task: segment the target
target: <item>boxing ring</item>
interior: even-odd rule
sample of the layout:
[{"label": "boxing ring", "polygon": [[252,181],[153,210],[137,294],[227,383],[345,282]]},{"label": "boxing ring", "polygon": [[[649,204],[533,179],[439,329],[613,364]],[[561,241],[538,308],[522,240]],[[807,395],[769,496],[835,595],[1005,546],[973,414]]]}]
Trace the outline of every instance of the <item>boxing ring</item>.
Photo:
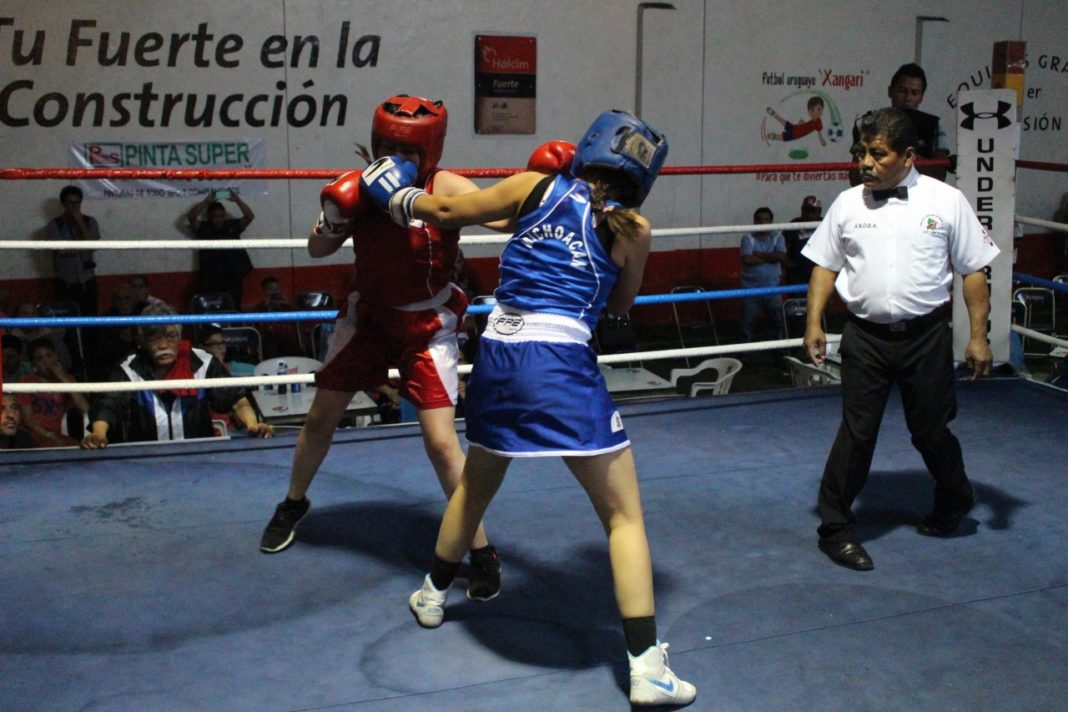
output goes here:
[{"label": "boxing ring", "polygon": [[[605,710],[625,707],[628,675],[602,531],[581,490],[557,458],[516,461],[486,516],[487,529],[503,560],[503,595],[485,604],[455,596],[442,628],[429,632],[414,624],[405,602],[430,562],[443,502],[414,424],[340,430],[309,494],[314,504],[291,550],[271,557],[257,552],[258,538],[289,477],[295,433],[282,431],[272,440],[233,438],[110,447],[102,451],[55,449],[5,453],[1,485],[0,708],[15,710]],[[943,540],[918,536],[913,529],[931,506],[930,478],[909,440],[898,400],[889,401],[868,484],[857,500],[858,537],[874,555],[876,570],[862,574],[832,565],[817,548],[815,501],[818,481],[840,417],[840,389],[830,386],[620,403],[620,411],[634,445],[654,563],[659,637],[670,642],[672,667],[699,687],[694,709],[754,710],[1061,709],[1068,698],[1068,561],[1063,424],[1068,421],[1068,392],[1016,376],[958,382],[960,412],[953,424],[980,501],[955,536]],[[607,362],[791,348],[796,339],[602,357]],[[329,318],[329,312],[231,315],[232,320]],[[298,382],[309,376],[238,378],[233,383]],[[0,326],[102,323],[5,319]],[[702,295],[645,295],[647,304]],[[178,317],[184,323],[221,320],[214,314]]]}]

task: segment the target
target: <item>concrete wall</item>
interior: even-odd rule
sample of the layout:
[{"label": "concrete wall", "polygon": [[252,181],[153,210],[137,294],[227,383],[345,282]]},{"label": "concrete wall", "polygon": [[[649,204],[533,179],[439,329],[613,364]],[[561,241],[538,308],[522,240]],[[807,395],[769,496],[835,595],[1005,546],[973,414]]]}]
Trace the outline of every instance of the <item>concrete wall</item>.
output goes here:
[{"label": "concrete wall", "polygon": [[[662,177],[645,208],[658,228],[748,222],[755,207],[768,204],[783,221],[796,216],[802,196],[815,193],[827,205],[846,184],[837,173],[806,175],[786,169],[803,163],[848,160],[848,138],[853,119],[868,108],[887,104],[885,89],[893,69],[916,56],[916,16],[944,16],[949,22],[925,23],[921,53],[931,82],[923,107],[952,126],[956,90],[989,85],[988,69],[994,41],[1022,39],[1029,44],[1028,86],[1039,91],[1025,102],[1021,157],[1068,162],[1063,122],[1068,104],[1068,52],[1062,43],[1068,2],[1043,0],[907,0],[890,4],[841,0],[674,1],[674,9],[643,9],[633,0],[547,0],[535,3],[506,0],[363,0],[357,3],[268,0],[169,3],[0,1],[0,110],[0,166],[68,166],[71,145],[93,142],[263,140],[268,168],[359,168],[354,144],[368,144],[371,112],[389,94],[403,92],[440,97],[448,103],[450,124],[443,165],[454,167],[512,167],[524,165],[529,151],[548,138],[577,138],[593,116],[607,107],[636,108],[671,137],[670,165],[783,163],[784,171],[762,179],[755,176]],[[285,106],[301,96],[347,96],[345,120],[310,125],[239,126],[186,126],[177,110],[169,126],[159,126],[160,98],[142,118],[135,109],[127,122],[109,107],[101,126],[56,119],[61,95],[72,104],[79,93],[138,94],[148,82],[158,95],[264,96]],[[479,33],[535,36],[538,42],[537,121],[534,135],[479,135],[474,132],[474,36]],[[181,237],[188,198],[141,197],[87,200],[84,211],[99,218],[105,238],[153,239]],[[266,181],[244,194],[257,215],[247,237],[303,236],[316,215],[320,180]],[[695,260],[663,257],[651,282],[729,282],[736,273],[735,236],[661,239],[657,251],[717,248],[729,253]],[[57,194],[63,180],[2,182],[5,218],[0,239],[38,238],[47,219],[59,211]],[[254,251],[257,276],[271,270],[299,287],[321,272],[332,285],[342,281],[349,255],[314,262],[297,251]],[[99,252],[99,274],[159,273],[179,281],[195,268],[191,252]],[[765,110],[770,107],[794,122],[804,117],[807,98],[818,92],[827,102],[824,125],[844,131],[822,145],[814,135],[789,144],[766,139],[778,127]],[[1024,171],[1020,177],[1019,213],[1049,218],[1068,185],[1062,175]],[[48,255],[17,253],[0,258],[0,278],[25,292],[27,279],[51,274]],[[312,67],[308,50],[296,61],[268,67],[280,57],[263,49],[318,37],[319,63]],[[111,53],[127,32],[130,46],[125,66],[103,66],[97,55],[107,33]],[[160,66],[138,66],[134,49],[158,32],[164,47],[145,55],[164,59]],[[349,51],[362,38],[362,55],[337,63],[342,28],[347,26]],[[174,35],[192,36],[177,49],[173,66],[166,66]],[[641,73],[637,68],[639,16],[643,30]],[[495,250],[472,248],[470,257],[490,259]],[[40,59],[25,59],[36,39],[41,41]],[[35,101],[45,110],[39,120],[32,118]]]}]

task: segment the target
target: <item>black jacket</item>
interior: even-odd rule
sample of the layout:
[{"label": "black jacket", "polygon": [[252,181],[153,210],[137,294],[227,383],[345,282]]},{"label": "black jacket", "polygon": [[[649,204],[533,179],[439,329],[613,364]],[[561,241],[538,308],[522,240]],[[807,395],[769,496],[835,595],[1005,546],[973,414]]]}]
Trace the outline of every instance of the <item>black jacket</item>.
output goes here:
[{"label": "black jacket", "polygon": [[[134,442],[184,439],[214,436],[211,412],[227,412],[250,391],[242,386],[193,390],[190,395],[178,396],[171,392],[143,391],[104,392],[94,401],[90,413],[91,421],[102,420],[109,424],[108,439],[113,442]],[[123,366],[129,368],[143,380],[157,380],[153,361],[147,353],[140,350],[127,358],[114,369],[109,380],[115,382],[128,382],[133,380]],[[204,368],[203,378],[228,377],[228,372],[219,361],[200,349],[191,349],[190,366],[194,374]],[[180,412],[181,423],[175,423],[175,415]],[[156,423],[158,414],[163,425]]]}]

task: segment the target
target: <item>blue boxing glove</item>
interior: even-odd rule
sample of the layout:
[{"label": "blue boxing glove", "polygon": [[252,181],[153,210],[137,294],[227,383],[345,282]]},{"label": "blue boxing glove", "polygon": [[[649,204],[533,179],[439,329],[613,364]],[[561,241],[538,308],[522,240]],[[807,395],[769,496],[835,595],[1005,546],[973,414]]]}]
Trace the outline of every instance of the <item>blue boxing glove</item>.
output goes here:
[{"label": "blue boxing glove", "polygon": [[370,164],[362,173],[360,180],[362,193],[367,195],[379,209],[390,214],[392,220],[402,227],[407,227],[411,220],[411,212],[412,204],[419,195],[426,194],[423,190],[412,187],[417,175],[418,170],[414,163],[395,156],[381,158]]}]

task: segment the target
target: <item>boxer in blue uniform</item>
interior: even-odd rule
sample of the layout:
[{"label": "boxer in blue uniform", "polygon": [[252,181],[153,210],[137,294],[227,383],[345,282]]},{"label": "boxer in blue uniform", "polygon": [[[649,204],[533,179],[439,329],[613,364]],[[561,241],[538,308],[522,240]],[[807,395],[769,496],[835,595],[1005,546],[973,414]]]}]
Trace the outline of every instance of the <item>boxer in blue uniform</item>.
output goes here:
[{"label": "boxer in blue uniform", "polygon": [[631,673],[630,701],[635,704],[688,704],[697,696],[694,686],[678,678],[667,665],[666,647],[656,636],[651,560],[645,531],[635,465],[629,441],[588,343],[600,313],[625,314],[639,289],[651,239],[651,223],[631,210],[644,201],[667,155],[665,136],[626,112],[608,111],[599,116],[577,145],[573,160],[514,175],[485,190],[454,197],[430,195],[411,185],[415,176],[412,166],[397,158],[384,158],[367,167],[360,187],[402,226],[415,219],[448,228],[505,220],[513,234],[502,253],[497,303],[485,329],[467,389],[466,415],[469,450],[462,482],[451,497],[439,532],[433,569],[408,602],[420,625],[434,628],[442,623],[447,593],[479,520],[501,483],[513,457],[561,456],[587,493],[607,533],[616,599],[622,616]]}]

